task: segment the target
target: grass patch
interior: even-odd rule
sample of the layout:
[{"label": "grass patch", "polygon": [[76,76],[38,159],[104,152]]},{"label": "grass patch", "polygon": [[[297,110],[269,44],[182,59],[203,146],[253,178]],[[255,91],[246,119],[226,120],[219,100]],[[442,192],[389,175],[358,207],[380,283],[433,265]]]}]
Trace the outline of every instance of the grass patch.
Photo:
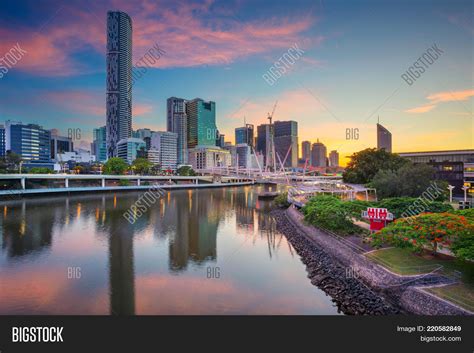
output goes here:
[{"label": "grass patch", "polygon": [[438,272],[449,276],[454,276],[461,281],[474,286],[474,263],[465,262],[448,258],[441,258],[435,257],[428,253],[424,253],[420,255],[413,253],[410,249],[404,248],[389,248],[375,251],[365,255],[370,259],[382,265],[391,271],[401,275],[416,275],[430,272],[442,266],[442,269]]},{"label": "grass patch", "polygon": [[449,258],[445,258],[435,257],[429,253],[425,253],[420,255],[413,253],[410,249],[402,248],[388,248],[371,252],[365,255],[371,260],[378,263],[391,271],[401,275],[414,275],[428,273],[442,266],[438,273],[455,277],[459,282],[448,286],[425,288],[427,291],[470,311],[474,311],[474,263],[461,261]]},{"label": "grass patch", "polygon": [[461,283],[460,283],[450,285],[446,286],[438,287],[425,288],[425,290],[438,296],[444,299],[454,303],[474,313],[474,286],[472,285]]}]

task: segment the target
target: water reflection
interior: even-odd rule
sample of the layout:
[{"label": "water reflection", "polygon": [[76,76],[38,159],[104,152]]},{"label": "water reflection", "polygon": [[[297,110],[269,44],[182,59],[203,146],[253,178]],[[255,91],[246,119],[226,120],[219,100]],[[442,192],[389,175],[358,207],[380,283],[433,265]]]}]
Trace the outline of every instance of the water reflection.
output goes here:
[{"label": "water reflection", "polygon": [[[334,313],[335,309],[329,299],[309,284],[302,264],[285,238],[276,231],[275,222],[268,214],[272,207],[271,202],[258,200],[257,195],[262,186],[197,190],[179,190],[167,193],[131,225],[123,215],[141,194],[136,192],[126,193],[45,197],[2,202],[3,212],[0,218],[1,245],[0,264],[0,282],[5,283],[6,292],[0,291],[0,313],[63,313],[131,315],[135,314],[190,313]],[[75,281],[64,277],[65,267],[78,265],[83,269],[83,278]],[[210,281],[206,276],[206,266],[221,266],[225,277],[218,281]],[[29,274],[35,283],[30,293],[23,292]],[[55,283],[49,287],[51,301],[46,300],[42,288],[49,283]]]}]

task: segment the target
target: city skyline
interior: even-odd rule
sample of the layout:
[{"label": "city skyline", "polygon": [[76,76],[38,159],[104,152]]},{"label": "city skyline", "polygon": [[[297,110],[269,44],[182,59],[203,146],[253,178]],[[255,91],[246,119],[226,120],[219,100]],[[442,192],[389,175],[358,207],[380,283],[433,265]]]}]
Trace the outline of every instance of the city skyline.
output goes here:
[{"label": "city skyline", "polygon": [[[3,39],[0,50],[4,53],[17,43],[27,51],[24,57],[1,78],[0,85],[0,114],[2,119],[37,123],[49,129],[56,128],[63,132],[71,128],[82,128],[84,141],[92,142],[92,130],[105,124],[105,20],[107,11],[116,8],[129,14],[134,24],[133,34],[134,72],[141,57],[157,43],[167,52],[138,79],[133,81],[133,129],[166,130],[166,99],[170,97],[197,97],[216,102],[216,121],[218,129],[232,142],[235,128],[246,122],[256,126],[265,123],[267,114],[278,99],[274,120],[286,121],[295,120],[299,126],[299,141],[320,139],[331,150],[338,150],[343,166],[349,154],[368,147],[376,147],[376,117],[380,114],[382,124],[393,134],[393,152],[472,148],[472,118],[472,72],[469,48],[473,33],[466,15],[470,4],[464,0],[446,4],[435,2],[433,8],[425,10],[421,4],[398,3],[375,8],[376,17],[370,26],[362,23],[368,15],[358,13],[357,20],[348,18],[355,5],[343,7],[341,2],[311,4],[300,2],[296,10],[290,11],[281,4],[275,8],[275,15],[282,15],[284,25],[278,26],[270,19],[265,19],[265,10],[257,5],[253,15],[247,3],[231,3],[227,12],[221,2],[183,4],[178,10],[179,15],[189,20],[187,29],[178,26],[182,49],[173,42],[173,4],[164,2],[159,8],[144,1],[132,6],[124,2],[92,4],[85,10],[76,3],[61,5],[52,2],[40,9],[42,20],[25,21],[28,16],[28,2],[20,5],[7,1],[0,27]],[[443,50],[442,56],[411,86],[400,77],[433,42]],[[261,76],[295,43],[304,51],[303,56],[271,87]],[[366,55],[379,53],[381,45],[388,54],[382,62],[372,61],[370,68],[363,60]],[[359,140],[346,140],[346,128],[359,128]],[[383,26],[374,27],[381,23],[388,23],[398,28],[397,37]],[[241,40],[240,31],[245,33],[240,52],[232,46]],[[417,22],[416,15],[421,13],[427,24]],[[19,97],[29,99],[30,105],[20,104]],[[77,17],[72,20],[67,14],[77,10]],[[357,41],[357,35],[365,35],[369,40]],[[209,43],[200,48],[199,44],[209,37]],[[40,45],[47,50],[34,50]],[[358,43],[365,47],[356,50]]]}]

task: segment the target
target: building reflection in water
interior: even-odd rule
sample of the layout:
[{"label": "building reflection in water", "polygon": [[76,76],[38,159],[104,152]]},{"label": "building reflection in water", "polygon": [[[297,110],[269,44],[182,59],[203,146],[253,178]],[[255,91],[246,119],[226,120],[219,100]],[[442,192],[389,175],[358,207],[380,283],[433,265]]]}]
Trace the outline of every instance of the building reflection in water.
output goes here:
[{"label": "building reflection in water", "polygon": [[67,236],[73,221],[80,219],[93,221],[96,228],[95,236],[106,242],[108,249],[109,308],[112,315],[134,315],[136,311],[135,289],[134,238],[150,230],[152,235],[168,240],[168,269],[175,274],[186,270],[190,264],[201,266],[207,263],[217,261],[217,235],[220,224],[228,217],[235,217],[237,233],[238,229],[247,230],[241,234],[246,237],[267,237],[270,258],[278,249],[282,241],[282,235],[277,232],[275,223],[269,214],[272,208],[271,204],[257,199],[257,195],[253,187],[197,190],[180,190],[167,193],[149,210],[139,217],[131,224],[122,215],[140,197],[140,193],[59,196],[4,202],[0,228],[2,241],[1,248],[11,258],[43,251],[51,247],[54,227],[59,237]]}]

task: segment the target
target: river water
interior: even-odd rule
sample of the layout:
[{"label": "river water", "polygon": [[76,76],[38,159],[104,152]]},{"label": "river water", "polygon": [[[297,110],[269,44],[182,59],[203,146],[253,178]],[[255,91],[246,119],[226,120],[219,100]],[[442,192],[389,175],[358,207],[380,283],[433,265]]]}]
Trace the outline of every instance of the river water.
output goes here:
[{"label": "river water", "polygon": [[163,194],[158,201],[131,224],[123,215],[144,192],[124,192],[40,197],[16,200],[0,201],[0,314],[87,314],[110,315],[198,314],[337,314],[337,308],[326,294],[311,284],[300,258],[284,236],[275,229],[275,223],[269,213],[273,206],[271,202],[257,199],[258,192],[264,190],[264,186],[249,186],[193,190],[176,190]]}]

